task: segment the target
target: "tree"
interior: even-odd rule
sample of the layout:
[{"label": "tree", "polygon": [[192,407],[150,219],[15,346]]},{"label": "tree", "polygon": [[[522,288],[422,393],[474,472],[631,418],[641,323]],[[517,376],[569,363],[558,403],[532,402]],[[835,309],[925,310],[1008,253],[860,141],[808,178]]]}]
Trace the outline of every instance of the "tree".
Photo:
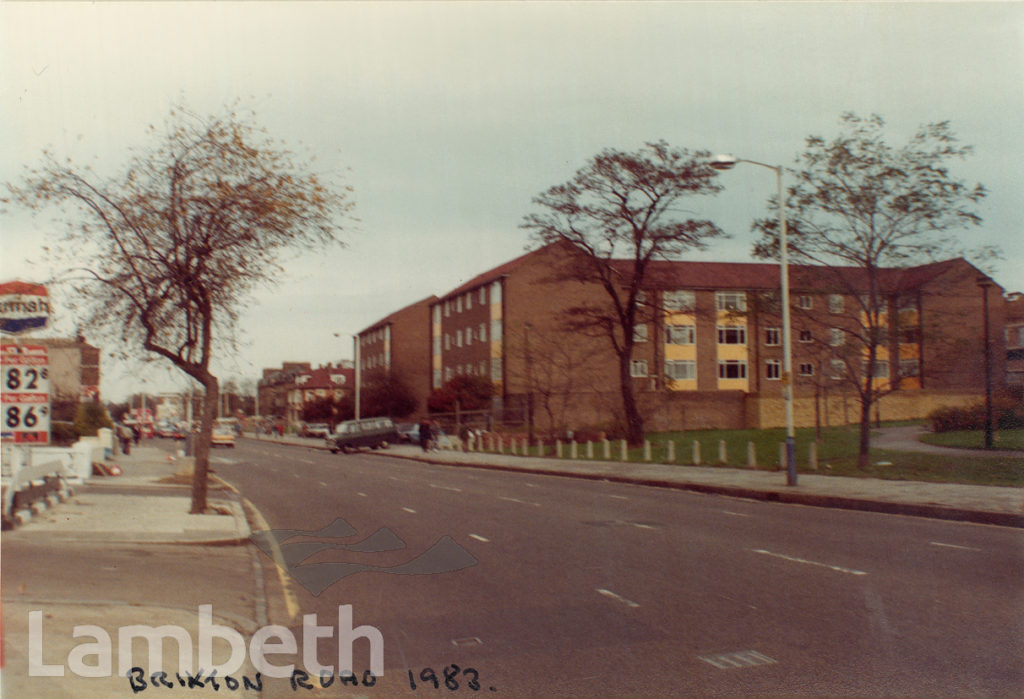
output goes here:
[{"label": "tree", "polygon": [[219,400],[218,379],[210,370],[214,355],[232,347],[233,330],[240,310],[254,286],[272,283],[282,270],[280,259],[285,250],[337,242],[341,219],[350,207],[346,190],[331,188],[253,124],[252,118],[231,114],[204,118],[175,107],[163,132],[152,127],[153,146],[133,151],[123,177],[103,179],[92,170],[50,156],[19,185],[9,185],[12,201],[33,209],[64,204],[72,212],[65,241],[73,263],[69,281],[85,306],[83,321],[121,341],[129,351],[141,350],[165,359],[201,384],[205,391],[192,488],[192,513],[206,511],[210,438]]},{"label": "tree", "polygon": [[353,401],[347,396],[341,399],[337,399],[332,396],[322,396],[309,402],[301,409],[300,418],[305,422],[323,422],[328,424],[332,431],[334,427],[338,422],[353,418]]},{"label": "tree", "polygon": [[[834,355],[844,368],[843,376],[856,393],[860,408],[859,466],[864,469],[868,463],[871,408],[883,394],[899,388],[899,369],[892,370],[889,380],[880,381],[881,350],[897,330],[889,320],[898,318],[900,294],[898,269],[952,255],[959,251],[958,236],[964,228],[976,226],[982,221],[973,208],[986,195],[982,185],[969,186],[954,178],[948,170],[948,162],[965,158],[972,150],[959,144],[947,121],[925,125],[904,145],[893,146],[886,141],[884,120],[876,115],[865,119],[849,112],[841,117],[842,131],[830,142],[819,136],[808,137],[805,150],[798,158],[794,184],[788,187],[785,204],[789,227],[788,244],[792,261],[808,266],[800,270],[807,284],[853,301],[854,309],[846,308],[843,345]],[[753,250],[761,258],[778,257],[779,234],[777,217],[755,221],[754,229],[762,234]],[[778,210],[778,201],[773,197],[768,208]]]},{"label": "tree", "polygon": [[632,153],[609,149],[596,156],[567,182],[551,188],[533,200],[542,211],[528,215],[522,225],[541,244],[563,243],[569,261],[556,275],[561,279],[598,285],[604,292],[603,301],[567,309],[566,329],[603,336],[609,340],[616,355],[620,391],[628,438],[633,445],[643,442],[643,420],[636,401],[631,370],[635,326],[652,311],[641,294],[649,267],[657,259],[672,259],[689,250],[704,247],[708,239],[724,234],[710,221],[690,218],[678,205],[687,196],[716,194],[720,189],[713,169],[708,165],[708,153],[675,148],[660,140]]},{"label": "tree", "polygon": [[483,410],[489,408],[495,391],[494,385],[488,377],[470,375],[453,376],[443,387],[432,392],[428,398],[428,408],[431,412],[448,413],[459,411]]},{"label": "tree", "polygon": [[385,416],[396,418],[405,418],[416,410],[417,402],[411,390],[402,378],[395,371],[373,370],[365,375],[360,397],[361,407],[361,414],[366,417]]}]

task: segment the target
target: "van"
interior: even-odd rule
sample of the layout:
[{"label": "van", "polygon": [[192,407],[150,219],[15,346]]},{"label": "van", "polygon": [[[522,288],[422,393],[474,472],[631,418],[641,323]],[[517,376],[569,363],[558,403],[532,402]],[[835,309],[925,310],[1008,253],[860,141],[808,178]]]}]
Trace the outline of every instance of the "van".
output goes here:
[{"label": "van", "polygon": [[327,446],[332,453],[342,452],[350,453],[361,447],[384,448],[400,440],[397,429],[391,418],[381,417],[344,421],[337,425],[334,431],[326,440]]}]

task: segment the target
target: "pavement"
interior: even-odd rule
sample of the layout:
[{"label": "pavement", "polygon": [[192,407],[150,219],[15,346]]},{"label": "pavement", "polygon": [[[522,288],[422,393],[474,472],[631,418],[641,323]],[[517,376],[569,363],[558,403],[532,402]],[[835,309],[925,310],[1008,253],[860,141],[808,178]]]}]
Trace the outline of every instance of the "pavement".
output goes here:
[{"label": "pavement", "polygon": [[[613,481],[780,502],[937,518],[1024,528],[1024,488],[895,481],[800,473],[797,486],[787,486],[782,471],[575,459],[542,458],[445,450],[426,453],[414,445],[393,445],[388,450],[368,453],[452,467],[492,469],[553,476]],[[14,530],[17,542],[37,538],[39,542],[149,546],[166,544],[227,547],[244,544],[251,533],[246,510],[236,492],[211,482],[209,514],[189,514],[190,495],[185,476],[190,460],[180,456],[169,461],[166,451],[144,444],[112,459],[124,472],[119,476],[95,477],[75,487],[73,497],[41,512]],[[195,622],[195,609],[148,608],[144,593],[137,599],[120,599],[105,605],[76,601],[73,582],[54,587],[63,597],[23,599],[8,583],[11,575],[4,575],[3,602],[3,644],[8,664],[0,686],[24,686],[24,651],[28,642],[28,606],[52,610],[46,618],[89,619],[99,615],[110,628],[138,622],[140,610],[155,619],[181,619],[182,627]],[[939,450],[950,458],[957,458],[963,451],[932,447],[917,449],[912,428],[898,428],[880,434],[879,441],[891,449]],[[261,437],[267,441],[302,448],[324,449],[323,440],[288,437]],[[85,696],[72,676],[49,688],[47,696]],[[1024,453],[1004,451],[999,458],[1020,459],[1024,469]],[[259,614],[250,622],[236,619],[235,627],[252,629]],[[126,691],[125,678],[112,678],[120,695]],[[99,696],[109,696],[113,686],[95,685]]]}]

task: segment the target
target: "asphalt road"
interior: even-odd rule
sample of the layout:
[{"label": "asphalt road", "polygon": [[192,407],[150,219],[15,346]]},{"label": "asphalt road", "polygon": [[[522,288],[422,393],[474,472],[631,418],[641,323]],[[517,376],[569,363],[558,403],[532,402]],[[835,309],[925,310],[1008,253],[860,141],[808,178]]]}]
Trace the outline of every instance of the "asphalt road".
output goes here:
[{"label": "asphalt road", "polygon": [[[379,628],[384,642],[385,673],[365,696],[408,696],[436,692],[514,696],[869,695],[1022,695],[1024,689],[1024,531],[995,527],[740,500],[638,486],[425,465],[374,454],[343,455],[241,439],[236,449],[214,452],[213,468],[254,504],[272,528],[316,531],[334,523],[336,536],[291,539],[352,545],[375,535],[391,542],[392,551],[362,552],[331,547],[301,563],[342,562],[377,568],[348,575],[315,594],[287,575],[300,614],[316,614],[319,625],[336,626],[339,605],[352,605],[355,623]],[[439,566],[443,561],[427,552],[440,541],[465,550],[475,564],[450,573],[409,574],[408,562]],[[318,641],[320,664],[335,665],[337,642],[327,637]],[[356,675],[369,666],[368,643],[355,642]],[[271,620],[300,628],[300,617]],[[441,678],[436,690],[425,667]]]}]

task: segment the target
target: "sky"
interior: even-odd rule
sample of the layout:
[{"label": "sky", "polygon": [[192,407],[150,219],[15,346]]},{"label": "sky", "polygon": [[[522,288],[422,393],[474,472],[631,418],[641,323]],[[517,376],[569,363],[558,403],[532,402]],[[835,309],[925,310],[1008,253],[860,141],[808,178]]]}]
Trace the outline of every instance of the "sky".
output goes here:
[{"label": "sky", "polygon": [[[183,103],[198,114],[217,114],[235,102],[252,110],[270,135],[299,153],[316,154],[315,168],[351,186],[357,222],[345,225],[345,247],[291,257],[273,288],[256,292],[238,325],[239,351],[215,362],[221,379],[250,380],[286,360],[318,364],[353,357],[352,336],[382,317],[432,294],[443,294],[471,278],[524,252],[531,240],[519,226],[537,194],[566,180],[603,148],[635,150],[652,140],[774,164],[792,165],[809,135],[834,136],[843,112],[883,115],[893,142],[905,141],[922,124],[944,120],[975,153],[952,169],[955,177],[987,187],[980,228],[964,232],[965,248],[998,245],[1003,255],[989,269],[1006,291],[1024,291],[1024,164],[1024,3],[613,2],[1,3],[0,8],[0,183],[17,181],[46,148],[112,176],[124,170],[131,147],[146,147],[148,126],[163,123],[173,105]],[[763,215],[776,183],[771,171],[747,166],[728,172],[720,195],[691,202],[695,213],[711,218],[732,237],[691,259],[751,262],[752,220]],[[0,280],[44,281],[57,271],[43,264],[42,248],[64,229],[53,217],[6,208],[0,215]],[[118,400],[133,392],[181,391],[187,382],[168,367],[103,357],[103,397]],[[78,325],[53,288],[55,312],[48,335],[69,336]],[[108,354],[126,349],[82,332]]]}]

